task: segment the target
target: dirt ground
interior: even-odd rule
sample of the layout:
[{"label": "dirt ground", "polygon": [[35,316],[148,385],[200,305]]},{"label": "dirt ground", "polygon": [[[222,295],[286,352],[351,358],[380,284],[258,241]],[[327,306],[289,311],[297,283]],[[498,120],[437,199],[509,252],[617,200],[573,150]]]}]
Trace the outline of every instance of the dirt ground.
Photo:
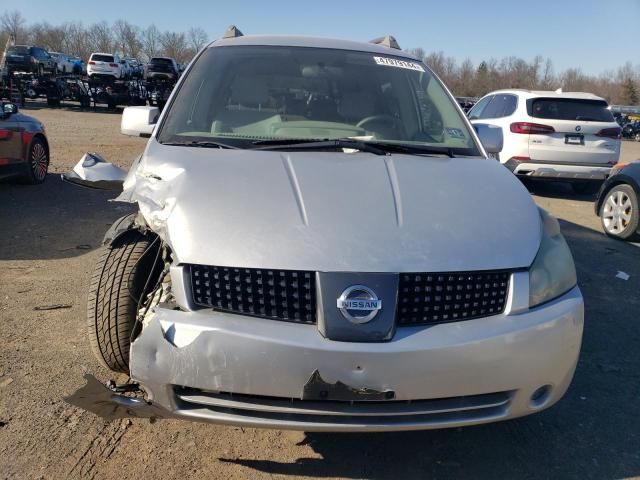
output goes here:
[{"label": "dirt ground", "polygon": [[[576,197],[563,185],[536,188],[535,200],[562,220],[562,227],[573,251],[586,304],[586,324],[582,354],[572,386],[561,403],[543,413],[518,420],[462,429],[390,434],[310,434],[248,429],[173,421],[122,420],[110,423],[64,402],[62,398],[84,385],[83,374],[88,371],[104,381],[113,377],[94,360],[85,332],[86,290],[102,236],[112,222],[132,208],[108,201],[113,194],[63,185],[57,174],[72,167],[85,151],[93,151],[126,168],[143,150],[145,141],[119,135],[119,114],[28,108],[27,112],[45,123],[52,150],[51,174],[43,186],[0,184],[0,478],[109,478],[214,478],[237,479],[301,477],[316,478],[619,478],[640,475],[640,348],[640,252],[638,245],[616,242],[603,235],[589,197]],[[640,143],[624,142],[624,160],[640,158]],[[628,281],[615,277],[619,270],[630,274]],[[54,304],[65,308],[37,310]]]}]

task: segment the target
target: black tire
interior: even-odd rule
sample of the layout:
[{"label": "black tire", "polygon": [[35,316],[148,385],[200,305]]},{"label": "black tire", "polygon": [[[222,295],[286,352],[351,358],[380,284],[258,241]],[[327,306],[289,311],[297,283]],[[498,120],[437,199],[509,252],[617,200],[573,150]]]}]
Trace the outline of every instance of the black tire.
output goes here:
[{"label": "black tire", "polygon": [[35,185],[43,183],[46,179],[49,163],[49,152],[48,147],[44,139],[40,137],[35,137],[29,147],[27,154],[27,161],[26,172],[23,176],[23,179],[26,183]]},{"label": "black tire", "polygon": [[586,181],[584,182],[580,182],[572,183],[572,188],[575,193],[581,195],[592,195],[598,192],[602,184],[598,182],[590,182]]},{"label": "black tire", "polygon": [[[606,234],[614,238],[626,240],[634,240],[638,238],[638,229],[640,222],[640,213],[638,205],[638,198],[634,189],[629,184],[619,184],[607,192],[603,199],[599,214],[601,221],[602,227]],[[624,210],[630,216],[630,220],[623,224],[623,228],[613,228],[611,224],[612,218],[608,215],[612,213],[607,211],[609,199],[614,200],[613,204],[618,203],[616,197],[623,200],[625,204],[628,197],[629,208]]]},{"label": "black tire", "polygon": [[103,247],[92,278],[88,301],[88,331],[93,352],[103,365],[116,372],[129,373],[129,351],[131,335],[134,327],[137,312],[138,300],[147,281],[152,286],[159,275],[158,264],[155,273],[151,271],[160,246],[156,236],[143,234],[136,230],[130,230],[119,237],[110,245]]}]

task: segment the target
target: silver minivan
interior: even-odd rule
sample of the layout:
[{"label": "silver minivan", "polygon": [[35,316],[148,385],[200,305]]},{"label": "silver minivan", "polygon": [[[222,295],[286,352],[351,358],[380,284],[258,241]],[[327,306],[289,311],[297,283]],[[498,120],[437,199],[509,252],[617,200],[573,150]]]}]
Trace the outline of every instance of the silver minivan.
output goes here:
[{"label": "silver minivan", "polygon": [[[96,356],[110,369],[128,374],[144,399],[114,394],[109,397],[126,415],[162,416],[235,425],[316,431],[369,431],[423,429],[470,425],[513,418],[537,412],[558,402],[570,384],[579,355],[583,326],[583,303],[572,258],[557,221],[536,206],[527,191],[507,169],[486,156],[501,149],[500,130],[480,125],[473,128],[447,89],[422,61],[399,49],[393,37],[367,43],[289,36],[242,36],[236,29],[203,49],[186,70],[162,113],[152,107],[130,107],[123,112],[122,133],[150,137],[146,149],[127,174],[119,200],[137,204],[139,212],[118,220],[107,234],[89,293],[89,333]],[[106,167],[96,159],[77,166],[76,177],[90,181],[90,170]]]}]

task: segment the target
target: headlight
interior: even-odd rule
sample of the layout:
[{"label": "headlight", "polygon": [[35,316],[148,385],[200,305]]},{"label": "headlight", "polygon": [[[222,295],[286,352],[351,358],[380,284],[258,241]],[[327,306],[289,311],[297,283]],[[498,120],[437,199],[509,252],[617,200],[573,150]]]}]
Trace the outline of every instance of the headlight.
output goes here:
[{"label": "headlight", "polygon": [[558,221],[541,208],[540,213],[543,224],[543,232],[541,244],[535,259],[529,270],[529,306],[534,307],[558,297],[569,291],[576,285],[577,281],[574,262],[568,246],[561,233]]}]

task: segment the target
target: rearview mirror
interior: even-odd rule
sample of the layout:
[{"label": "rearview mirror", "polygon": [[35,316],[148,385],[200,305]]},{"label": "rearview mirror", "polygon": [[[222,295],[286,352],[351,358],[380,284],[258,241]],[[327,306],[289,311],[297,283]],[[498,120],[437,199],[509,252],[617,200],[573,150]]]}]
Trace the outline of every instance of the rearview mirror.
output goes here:
[{"label": "rearview mirror", "polygon": [[86,153],[70,172],[65,173],[61,175],[63,181],[81,186],[98,189],[109,190],[122,191],[123,182],[127,174],[124,170],[104,160],[99,154],[93,153]]},{"label": "rearview mirror", "polygon": [[485,150],[489,154],[497,154],[503,149],[503,135],[502,128],[497,126],[485,124],[474,124],[474,127]]},{"label": "rearview mirror", "polygon": [[121,122],[121,133],[126,135],[143,137],[147,138],[150,137],[158,120],[159,114],[159,109],[156,107],[140,106],[135,106],[131,107],[126,107],[123,111]]}]

